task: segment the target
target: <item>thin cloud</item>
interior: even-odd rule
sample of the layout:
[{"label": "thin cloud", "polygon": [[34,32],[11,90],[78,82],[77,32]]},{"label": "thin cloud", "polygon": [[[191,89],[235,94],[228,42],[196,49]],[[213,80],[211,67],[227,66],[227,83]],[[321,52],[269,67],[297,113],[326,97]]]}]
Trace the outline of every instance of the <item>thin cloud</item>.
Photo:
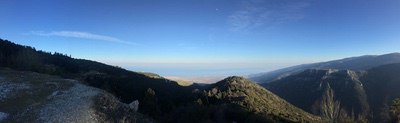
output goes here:
[{"label": "thin cloud", "polygon": [[87,32],[73,31],[55,31],[51,32],[37,31],[31,31],[31,33],[30,34],[42,36],[55,36],[66,37],[79,38],[84,39],[97,40],[110,42],[117,43],[132,45],[139,45],[136,43],[132,42],[128,42],[114,37],[103,35],[95,34]]},{"label": "thin cloud", "polygon": [[264,27],[268,27],[287,22],[299,20],[304,18],[304,12],[303,14],[304,9],[310,5],[310,2],[306,1],[279,0],[278,1],[272,0],[256,0],[250,1],[243,2],[241,8],[231,14],[228,18],[228,23],[231,31],[247,31],[258,28]]}]

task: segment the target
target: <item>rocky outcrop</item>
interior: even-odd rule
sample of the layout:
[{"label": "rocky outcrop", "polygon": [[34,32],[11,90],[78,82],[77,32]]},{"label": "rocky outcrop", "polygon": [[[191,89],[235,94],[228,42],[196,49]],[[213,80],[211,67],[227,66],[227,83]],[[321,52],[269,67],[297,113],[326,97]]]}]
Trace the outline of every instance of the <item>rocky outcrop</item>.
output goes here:
[{"label": "rocky outcrop", "polygon": [[[258,120],[266,122],[325,122],[322,118],[308,113],[294,106],[276,95],[268,90],[249,80],[242,77],[232,76],[211,85],[206,91],[209,97],[207,98],[210,102],[214,102],[217,104],[232,104],[237,105],[250,112],[241,115],[246,115],[250,114],[246,120],[238,122],[253,122]],[[236,121],[240,119],[233,119]],[[239,112],[238,110],[233,112]],[[255,117],[255,119],[250,119]]]},{"label": "rocky outcrop", "polygon": [[133,111],[137,111],[139,107],[139,102],[140,101],[136,100],[134,101],[129,104],[129,108],[133,110]]},{"label": "rocky outcrop", "polygon": [[334,93],[334,99],[340,102],[343,109],[348,112],[352,113],[356,116],[360,115],[365,116],[371,111],[367,102],[367,96],[364,89],[363,84],[359,78],[365,74],[365,72],[358,72],[350,70],[324,69],[308,69],[300,73],[286,77],[282,79],[269,83],[263,84],[264,87],[283,98],[292,104],[306,111],[314,113],[313,106],[322,98],[323,94],[326,91],[328,84]]},{"label": "rocky outcrop", "polygon": [[122,103],[112,95],[102,90],[84,85],[75,80],[63,79],[53,76],[29,72],[20,72],[7,69],[0,69],[0,121],[9,122],[46,122],[88,122],[92,123],[97,122],[153,122],[152,120],[145,117],[137,112],[137,106],[132,108],[126,104]]},{"label": "rocky outcrop", "polygon": [[7,118],[8,116],[8,114],[6,113],[0,112],[0,122]]}]

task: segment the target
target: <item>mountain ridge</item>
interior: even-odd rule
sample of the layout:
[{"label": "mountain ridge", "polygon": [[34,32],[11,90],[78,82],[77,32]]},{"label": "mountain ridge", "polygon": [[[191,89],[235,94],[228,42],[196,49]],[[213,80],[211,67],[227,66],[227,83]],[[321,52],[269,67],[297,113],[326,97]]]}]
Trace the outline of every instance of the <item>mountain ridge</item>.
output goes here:
[{"label": "mountain ridge", "polygon": [[[246,96],[233,100],[225,94],[230,94],[227,90],[215,91],[210,88],[219,86],[214,84],[208,85],[193,84],[188,86],[181,86],[177,82],[166,79],[156,74],[132,72],[121,68],[93,61],[81,59],[76,59],[60,53],[50,53],[42,51],[38,51],[32,47],[19,45],[6,40],[0,40],[0,67],[21,71],[33,72],[46,75],[57,76],[62,78],[80,81],[82,85],[92,87],[103,90],[113,95],[106,96],[111,98],[100,98],[101,101],[94,102],[99,105],[110,106],[116,106],[111,111],[117,111],[121,110],[123,114],[126,110],[115,104],[115,102],[128,104],[136,100],[139,103],[138,112],[144,116],[159,122],[237,122],[302,122],[323,121],[320,117],[308,113],[288,103],[277,96],[254,83],[243,78],[237,78],[241,84],[229,84],[228,90],[236,90],[232,94]],[[101,118],[111,118],[110,123],[115,118],[125,118],[110,114],[104,113]],[[96,107],[101,111],[109,112],[111,110],[105,110],[100,107]],[[0,113],[4,107],[0,105]],[[224,80],[227,81],[232,79],[230,77]],[[266,101],[270,105],[259,105],[262,104],[267,104]],[[278,110],[277,106],[283,108]],[[50,112],[50,115],[57,115]],[[274,104],[283,104],[281,105],[272,105]],[[73,108],[71,107],[62,107],[65,108]]]},{"label": "mountain ridge", "polygon": [[[232,103],[240,106],[254,113],[253,115],[261,115],[268,116],[269,118],[276,119],[281,122],[322,122],[323,119],[305,112],[282,99],[266,89],[243,77],[236,76],[232,76],[224,79],[214,84],[210,85],[206,91],[210,97],[216,97],[220,102],[222,99],[222,103]],[[267,106],[269,108],[263,108]],[[255,116],[248,116],[253,117]]]},{"label": "mountain ridge", "polygon": [[[321,110],[322,106],[316,104],[321,104],[320,99],[326,98],[324,94],[327,90],[326,85],[330,85],[329,89],[332,93],[332,97],[333,101],[338,103],[339,109],[347,114],[346,118],[350,116],[355,120],[359,122],[369,121],[372,122],[389,122],[388,106],[391,102],[393,100],[400,97],[400,79],[399,75],[400,63],[394,63],[379,66],[366,70],[359,71],[349,70],[325,69],[307,69],[302,72],[298,73],[267,83],[263,83],[262,86],[296,106],[308,112],[318,115],[318,112],[314,109]],[[307,97],[301,96],[303,95],[307,95]]]},{"label": "mountain ridge", "polygon": [[392,53],[380,55],[366,55],[354,57],[344,58],[342,59],[323,62],[320,62],[308,64],[303,64],[289,67],[276,70],[264,73],[261,73],[249,75],[249,79],[255,81],[259,83],[267,83],[287,76],[293,74],[300,72],[306,69],[340,69],[361,70],[365,70],[382,65],[394,63],[400,63],[400,53],[394,52],[396,53]]}]

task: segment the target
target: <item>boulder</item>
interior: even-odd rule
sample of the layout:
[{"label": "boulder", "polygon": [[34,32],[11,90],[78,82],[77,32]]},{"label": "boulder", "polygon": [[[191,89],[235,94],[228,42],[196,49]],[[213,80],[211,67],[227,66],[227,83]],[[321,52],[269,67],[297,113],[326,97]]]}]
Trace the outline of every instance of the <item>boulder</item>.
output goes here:
[{"label": "boulder", "polygon": [[140,101],[136,100],[134,101],[129,104],[129,108],[136,112],[137,111],[139,107],[138,108],[139,104],[139,102]]}]

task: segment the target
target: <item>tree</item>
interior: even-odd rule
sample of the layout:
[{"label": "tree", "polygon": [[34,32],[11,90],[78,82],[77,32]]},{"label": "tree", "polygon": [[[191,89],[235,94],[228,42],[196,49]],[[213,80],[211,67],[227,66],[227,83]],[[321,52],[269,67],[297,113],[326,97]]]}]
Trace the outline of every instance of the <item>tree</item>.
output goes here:
[{"label": "tree", "polygon": [[327,119],[331,122],[334,123],[349,119],[347,113],[344,109],[341,108],[341,105],[339,101],[337,100],[335,100],[334,92],[331,88],[328,82],[327,85],[322,97],[314,103],[313,107],[313,111],[314,113],[326,118]]},{"label": "tree", "polygon": [[390,107],[390,110],[389,110],[391,118],[393,123],[400,123],[400,98],[396,98],[395,101],[394,99]]},{"label": "tree", "polygon": [[199,105],[203,105],[203,101],[199,98],[194,102]]},{"label": "tree", "polygon": [[160,115],[161,113],[160,109],[158,105],[158,100],[156,96],[156,94],[154,90],[150,88],[149,87],[145,93],[143,101],[143,106],[139,108],[142,108],[143,113],[148,115],[151,116],[155,117]]}]

